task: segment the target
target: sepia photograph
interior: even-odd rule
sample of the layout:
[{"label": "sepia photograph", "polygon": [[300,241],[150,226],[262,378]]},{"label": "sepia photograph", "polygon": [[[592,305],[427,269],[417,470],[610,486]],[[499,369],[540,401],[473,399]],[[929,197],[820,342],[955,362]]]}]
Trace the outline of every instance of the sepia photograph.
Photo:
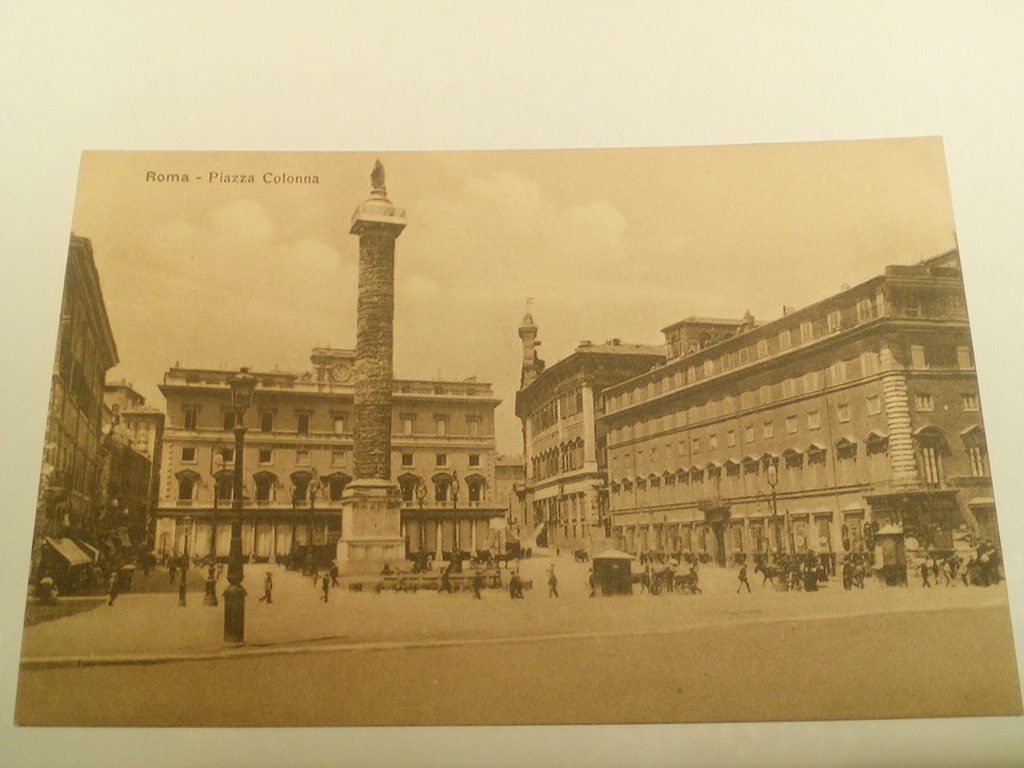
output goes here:
[{"label": "sepia photograph", "polygon": [[942,138],[923,137],[653,148],[372,152],[84,151],[74,201],[35,508],[7,511],[34,520],[29,572],[6,576],[24,582],[25,610],[14,719],[21,726],[403,726],[660,724],[1020,716],[1022,707],[993,476],[982,407],[964,278],[977,254],[960,251]]}]

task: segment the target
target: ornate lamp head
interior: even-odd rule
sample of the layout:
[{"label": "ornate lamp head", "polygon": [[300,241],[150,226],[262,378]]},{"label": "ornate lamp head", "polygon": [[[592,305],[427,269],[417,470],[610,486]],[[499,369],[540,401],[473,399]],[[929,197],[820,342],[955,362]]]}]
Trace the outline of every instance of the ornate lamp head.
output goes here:
[{"label": "ornate lamp head", "polygon": [[256,377],[250,374],[248,367],[242,367],[239,373],[233,375],[229,380],[231,391],[232,403],[237,413],[241,416],[250,406],[256,385]]}]

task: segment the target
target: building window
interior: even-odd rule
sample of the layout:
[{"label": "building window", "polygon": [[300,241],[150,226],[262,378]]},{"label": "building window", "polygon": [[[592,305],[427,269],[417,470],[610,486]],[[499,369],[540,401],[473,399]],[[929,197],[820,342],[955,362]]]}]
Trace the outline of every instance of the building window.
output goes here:
[{"label": "building window", "polygon": [[443,467],[447,465],[447,453],[437,453],[435,459],[436,457],[436,466]]},{"label": "building window", "polygon": [[979,445],[974,445],[967,448],[967,452],[970,466],[971,475],[977,477],[985,477],[989,476],[989,471],[987,461],[987,456],[984,448]]},{"label": "building window", "polygon": [[848,378],[848,366],[847,361],[835,361],[831,367],[832,383],[835,385],[841,384],[846,382]]},{"label": "building window", "polygon": [[447,436],[447,417],[443,416],[435,415],[434,419],[435,421],[436,436]]},{"label": "building window", "polygon": [[258,462],[261,464],[269,464],[273,462],[273,449],[265,449],[261,448],[258,452]]},{"label": "building window", "polygon": [[195,482],[194,478],[190,476],[180,477],[178,481],[178,499],[182,501],[190,501],[193,497]]},{"label": "building window", "polygon": [[833,310],[828,313],[827,318],[827,327],[829,333],[834,333],[839,331],[841,326],[841,313],[837,310]]},{"label": "building window", "polygon": [[331,460],[332,466],[339,466],[344,464],[345,460],[345,452],[340,450],[332,451]]},{"label": "building window", "polygon": [[704,377],[711,377],[714,373],[714,362],[711,358],[704,361]]},{"label": "building window", "polygon": [[870,298],[858,300],[857,307],[857,314],[859,323],[865,322],[874,318],[874,313],[872,299]]},{"label": "building window", "polygon": [[807,451],[807,459],[810,464],[824,464],[825,462],[827,451],[825,448],[821,448],[815,445],[811,445]]},{"label": "building window", "polygon": [[728,430],[726,434],[726,441],[728,447],[735,447],[737,443],[735,431],[733,430]]},{"label": "building window", "polygon": [[787,350],[791,348],[792,344],[792,340],[791,331],[787,329],[779,333],[779,346],[780,350]]},{"label": "building window", "polygon": [[273,412],[261,412],[261,432],[265,433],[269,433],[273,431],[273,424],[274,416]]},{"label": "building window", "polygon": [[848,440],[845,438],[841,438],[836,444],[836,455],[838,459],[846,460],[855,459],[857,452],[857,444]]},{"label": "building window", "polygon": [[939,486],[941,478],[940,467],[936,448],[929,445],[921,447],[920,452],[922,463],[922,471],[924,482],[929,485],[934,486]]},{"label": "building window", "polygon": [[974,362],[971,348],[967,346],[957,346],[957,365],[959,369],[966,370],[974,369]]},{"label": "building window", "polygon": [[232,499],[233,493],[233,478],[231,474],[226,472],[218,475],[216,479],[215,490],[217,500],[223,501]]},{"label": "building window", "polygon": [[196,459],[196,449],[193,447],[183,447],[181,451],[181,458],[182,462],[190,463],[194,463]]},{"label": "building window", "polygon": [[712,434],[708,436],[709,450],[716,450],[718,447],[718,439],[717,434]]},{"label": "building window", "polygon": [[415,417],[413,414],[403,414],[401,417],[403,434],[408,436],[413,435],[414,431]]},{"label": "building window", "polygon": [[194,407],[186,407],[184,410],[184,430],[195,431],[197,428],[197,409]]},{"label": "building window", "polygon": [[297,450],[295,462],[297,466],[307,466],[309,463],[309,454],[307,450]]},{"label": "building window", "polygon": [[344,414],[336,413],[333,416],[333,434],[339,435],[346,432],[346,418]]},{"label": "building window", "polygon": [[470,454],[468,458],[468,465],[472,467],[476,467],[480,466],[480,454]]},{"label": "building window", "polygon": [[845,423],[850,421],[850,408],[848,403],[842,403],[837,405],[837,418],[840,423]]},{"label": "building window", "polygon": [[964,411],[978,411],[979,409],[977,394],[969,393],[962,394],[962,407]]},{"label": "building window", "polygon": [[696,454],[700,453],[700,438],[692,438],[691,443],[691,453]]},{"label": "building window", "polygon": [[228,410],[224,411],[223,426],[224,431],[232,431],[235,426],[235,412],[232,410]]},{"label": "building window", "polygon": [[771,421],[767,421],[763,423],[763,428],[762,433],[764,439],[770,439],[774,437],[774,423]]},{"label": "building window", "polygon": [[754,442],[754,425],[747,425],[745,428],[745,442],[750,443]]},{"label": "building window", "polygon": [[483,482],[478,479],[467,479],[468,497],[469,502],[481,502]]},{"label": "building window", "polygon": [[794,397],[796,393],[796,385],[795,380],[791,378],[787,378],[782,381],[782,396],[786,399]]},{"label": "building window", "polygon": [[274,487],[276,478],[271,473],[260,473],[254,477],[256,490],[256,500],[266,502],[272,500]]},{"label": "building window", "polygon": [[297,431],[299,435],[306,435],[309,433],[310,415],[309,413],[297,413]]},{"label": "building window", "polygon": [[409,453],[401,453],[401,463],[403,467],[408,467],[413,465],[413,454]]},{"label": "building window", "polygon": [[927,368],[927,362],[925,354],[925,349],[923,345],[911,345],[911,367],[916,369]]},{"label": "building window", "polygon": [[795,434],[798,430],[798,422],[796,414],[791,414],[786,416],[786,429],[787,433],[791,434]]},{"label": "building window", "polygon": [[466,418],[468,429],[469,437],[479,437],[480,429],[479,417],[475,415],[467,415]]},{"label": "building window", "polygon": [[768,342],[767,339],[761,339],[757,341],[756,348],[756,354],[758,358],[767,357],[769,352]]},{"label": "building window", "polygon": [[224,464],[228,464],[234,461],[234,448],[224,448],[220,450],[221,457]]},{"label": "building window", "polygon": [[861,353],[860,358],[862,371],[862,375],[869,376],[878,372],[880,364],[880,359],[878,351],[866,351]]},{"label": "building window", "polygon": [[347,476],[340,473],[337,473],[330,476],[329,481],[329,497],[331,501],[338,501],[342,500],[345,488],[350,480]]},{"label": "building window", "polygon": [[807,413],[807,426],[809,430],[815,430],[820,429],[820,413],[816,410]]},{"label": "building window", "polygon": [[868,396],[866,400],[867,406],[867,411],[869,415],[878,415],[881,411],[881,406],[880,397],[876,395]]},{"label": "building window", "polygon": [[450,483],[449,477],[439,477],[434,480],[435,495],[434,499],[436,503],[443,503],[447,502]]},{"label": "building window", "polygon": [[800,329],[801,343],[805,343],[813,339],[813,321],[808,320],[801,322]]},{"label": "building window", "polygon": [[923,412],[930,412],[934,411],[934,401],[932,395],[927,393],[919,393],[915,395],[915,410]]}]

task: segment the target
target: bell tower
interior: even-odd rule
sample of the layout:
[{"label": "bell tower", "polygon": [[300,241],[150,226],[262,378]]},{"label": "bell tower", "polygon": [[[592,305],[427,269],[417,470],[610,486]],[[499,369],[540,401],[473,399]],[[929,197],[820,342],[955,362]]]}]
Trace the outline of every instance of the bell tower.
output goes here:
[{"label": "bell tower", "polygon": [[523,355],[521,369],[521,380],[520,389],[525,389],[537,376],[544,368],[544,362],[538,357],[536,349],[541,342],[537,340],[538,329],[534,322],[532,315],[532,299],[528,299],[526,312],[517,333],[522,341]]}]

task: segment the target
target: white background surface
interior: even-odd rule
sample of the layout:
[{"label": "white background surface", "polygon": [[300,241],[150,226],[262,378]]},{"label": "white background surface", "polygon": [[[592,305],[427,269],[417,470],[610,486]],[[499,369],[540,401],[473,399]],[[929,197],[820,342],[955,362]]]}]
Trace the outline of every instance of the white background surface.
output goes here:
[{"label": "white background surface", "polygon": [[82,149],[383,150],[691,145],[941,135],[944,141],[975,344],[1018,648],[1024,638],[1024,523],[1020,514],[1024,493],[1017,438],[1024,433],[1020,395],[1024,362],[1021,255],[1024,251],[1024,98],[1024,5],[1017,3],[932,2],[816,3],[368,3],[8,3],[0,13],[0,264],[3,360],[0,382],[0,512],[5,520],[0,555],[0,763],[13,766],[386,765],[974,765],[1017,764],[1024,753],[1024,722],[1019,718],[795,724],[565,728],[199,730],[17,729],[12,724],[24,594],[50,373],[79,156]]}]

